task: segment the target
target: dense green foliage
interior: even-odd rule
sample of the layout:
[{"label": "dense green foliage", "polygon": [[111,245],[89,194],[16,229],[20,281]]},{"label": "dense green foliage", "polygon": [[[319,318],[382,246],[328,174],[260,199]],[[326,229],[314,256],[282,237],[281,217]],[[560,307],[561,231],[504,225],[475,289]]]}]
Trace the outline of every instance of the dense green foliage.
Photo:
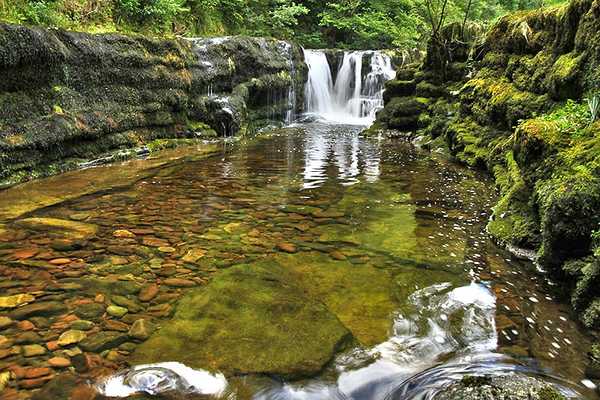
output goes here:
[{"label": "dense green foliage", "polygon": [[[463,21],[467,9],[470,20],[486,23],[509,11],[536,8],[543,4],[545,0],[488,0],[482,1],[448,0],[446,6],[442,7],[444,0],[339,0],[333,1],[311,0],[0,0],[0,20],[15,23],[62,27],[74,30],[136,32],[151,34],[174,34],[190,36],[206,36],[230,34],[241,34],[265,36],[296,40],[308,47],[336,47],[359,48],[420,47],[429,31],[427,3],[445,11],[444,22]],[[546,0],[546,3],[556,3],[562,0]]]}]

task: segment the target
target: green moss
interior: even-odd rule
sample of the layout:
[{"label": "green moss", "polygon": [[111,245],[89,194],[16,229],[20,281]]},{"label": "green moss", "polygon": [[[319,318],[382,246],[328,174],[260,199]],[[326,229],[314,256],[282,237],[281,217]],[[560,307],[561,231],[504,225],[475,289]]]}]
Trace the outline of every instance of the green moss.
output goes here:
[{"label": "green moss", "polygon": [[430,102],[429,99],[417,97],[394,97],[378,115],[378,120],[383,126],[404,131],[416,130],[418,126],[419,115],[426,110]]},{"label": "green moss", "polygon": [[539,95],[526,91],[519,90],[516,86],[505,78],[492,78],[478,76],[466,83],[461,92],[461,99],[464,111],[468,107],[474,118],[482,125],[495,125],[504,129],[511,129],[521,120],[529,118],[550,108],[553,104],[548,95]]},{"label": "green moss", "polygon": [[[283,255],[276,258],[279,264],[294,273],[296,284],[305,290],[308,296],[317,301],[322,301],[327,307],[349,330],[356,339],[364,346],[371,347],[383,342],[388,339],[391,327],[390,316],[399,309],[399,304],[392,295],[393,284],[392,273],[383,269],[368,265],[357,268],[347,261],[335,261],[328,254],[316,253],[304,253],[300,255]],[[405,302],[408,296],[400,300]]]},{"label": "green moss", "polygon": [[507,152],[504,166],[499,164],[494,167],[494,176],[501,193],[501,198],[493,209],[493,216],[487,227],[488,231],[497,239],[503,243],[530,248],[536,248],[539,243],[539,226],[534,212],[530,204],[531,190],[525,183],[520,169],[514,159],[513,152]]},{"label": "green moss", "polygon": [[442,86],[435,85],[428,82],[424,81],[418,83],[416,87],[416,95],[422,98],[440,98],[447,97],[449,94],[447,90]]},{"label": "green moss", "polygon": [[482,61],[482,66],[494,69],[502,69],[506,67],[508,63],[508,55],[504,53],[489,52],[485,54],[485,55]]},{"label": "green moss", "polygon": [[598,329],[600,326],[600,299],[595,300],[586,308],[581,317],[581,321],[583,322],[586,327],[593,329]]},{"label": "green moss", "polygon": [[537,395],[539,396],[539,400],[566,400],[566,397],[559,393],[557,390],[550,386],[545,386],[538,391]]},{"label": "green moss", "polygon": [[561,55],[550,68],[544,69],[547,71],[546,75],[545,86],[554,99],[560,100],[561,99],[576,98],[580,97],[582,89],[580,77],[583,69],[583,64],[587,58],[586,54],[569,53]]},{"label": "green moss", "polygon": [[411,96],[415,94],[416,84],[414,80],[389,80],[385,85],[384,99],[387,103],[394,97]]},{"label": "green moss", "polygon": [[350,338],[349,332],[339,321],[320,301],[309,298],[294,282],[288,271],[275,263],[234,266],[216,276],[207,287],[190,291],[179,303],[173,319],[136,350],[132,358],[133,363],[144,363],[164,361],[180,361],[191,367],[222,371],[228,374],[263,373],[294,377],[309,376],[319,373],[333,356]]},{"label": "green moss", "polygon": [[454,120],[447,126],[446,135],[450,149],[459,161],[473,167],[478,167],[482,168],[486,165],[489,153],[485,140],[484,129],[473,121],[469,119],[463,120]]}]

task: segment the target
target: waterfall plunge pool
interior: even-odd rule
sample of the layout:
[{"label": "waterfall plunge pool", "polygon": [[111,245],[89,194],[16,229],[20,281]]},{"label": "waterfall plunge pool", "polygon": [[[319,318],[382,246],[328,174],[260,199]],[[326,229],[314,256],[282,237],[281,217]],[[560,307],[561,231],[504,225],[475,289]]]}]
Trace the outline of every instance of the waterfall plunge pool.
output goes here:
[{"label": "waterfall plunge pool", "polygon": [[[276,130],[260,138],[240,142],[207,159],[169,162],[123,187],[72,199],[4,223],[2,236],[13,235],[0,254],[0,265],[7,296],[29,291],[46,307],[43,319],[11,312],[13,319],[32,318],[40,336],[62,338],[64,345],[27,361],[57,357],[76,358],[77,349],[97,358],[90,370],[76,373],[87,380],[92,379],[105,394],[126,396],[138,390],[180,398],[294,399],[436,399],[441,389],[467,375],[532,376],[552,384],[566,396],[594,399],[596,394],[583,385],[588,339],[571,319],[567,307],[554,299],[551,286],[530,264],[517,260],[492,244],[484,230],[494,198],[491,182],[476,173],[448,163],[392,140],[363,140],[358,126],[312,123]],[[14,341],[25,333],[17,325],[1,334]],[[67,330],[80,332],[73,344],[61,335]],[[112,370],[116,375],[109,381],[97,377]],[[69,190],[58,175],[52,182]]]}]

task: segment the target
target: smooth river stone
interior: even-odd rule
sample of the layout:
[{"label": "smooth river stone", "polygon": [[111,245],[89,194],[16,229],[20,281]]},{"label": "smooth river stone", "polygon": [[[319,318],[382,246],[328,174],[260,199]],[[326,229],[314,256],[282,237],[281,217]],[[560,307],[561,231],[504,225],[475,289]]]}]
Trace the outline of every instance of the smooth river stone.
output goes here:
[{"label": "smooth river stone", "polygon": [[33,317],[46,317],[61,314],[67,311],[67,307],[63,303],[56,301],[47,301],[45,302],[39,302],[23,306],[16,309],[12,311],[9,315],[12,319],[21,320]]},{"label": "smooth river stone", "polygon": [[10,318],[5,316],[0,316],[0,329],[4,329],[12,325],[14,321]]},{"label": "smooth river stone", "polygon": [[71,366],[71,362],[68,358],[60,357],[53,357],[48,360],[48,365],[55,368],[66,368],[70,366]]},{"label": "smooth river stone", "polygon": [[251,265],[234,266],[218,275],[205,287],[192,289],[180,301],[173,319],[137,348],[129,362],[136,364],[141,364],[171,361],[181,362],[193,368],[230,373],[253,374],[274,374],[290,378],[316,374],[331,361],[337,350],[351,338],[350,333],[320,301],[306,297],[303,290],[294,285],[294,277],[279,265],[264,262]]},{"label": "smooth river stone", "polygon": [[154,330],[154,329],[151,323],[144,319],[137,319],[133,324],[128,332],[129,336],[140,341],[147,340],[150,336]]},{"label": "smooth river stone", "polygon": [[178,287],[191,287],[196,285],[197,284],[193,281],[187,279],[177,278],[168,278],[163,281],[163,283],[169,286]]},{"label": "smooth river stone", "polygon": [[95,235],[98,230],[97,226],[90,224],[54,218],[27,218],[25,219],[19,220],[15,223],[23,228],[42,231],[52,231],[57,232],[66,238],[73,239],[86,239]]},{"label": "smooth river stone", "polygon": [[24,304],[29,303],[35,300],[35,297],[29,294],[19,294],[17,295],[0,297],[0,308],[14,308]]},{"label": "smooth river stone", "polygon": [[138,297],[140,301],[144,302],[148,302],[155,298],[157,295],[159,291],[159,289],[158,285],[154,284],[150,284],[142,289],[139,294]]},{"label": "smooth river stone", "polygon": [[46,354],[46,349],[40,345],[36,344],[31,344],[33,345],[26,345],[22,347],[23,355],[25,357],[31,357],[38,356]]},{"label": "smooth river stone", "polygon": [[61,334],[58,340],[58,345],[63,347],[78,343],[86,338],[86,333],[82,331],[78,330],[70,330]]},{"label": "smooth river stone", "polygon": [[128,341],[128,335],[121,332],[104,331],[88,337],[81,342],[80,343],[80,347],[85,351],[91,352],[98,353],[117,347],[124,343]]},{"label": "smooth river stone", "polygon": [[119,318],[125,315],[128,311],[128,309],[126,308],[114,305],[110,305],[106,310],[109,315]]},{"label": "smooth river stone", "polygon": [[282,242],[284,243],[278,243],[276,246],[279,250],[288,253],[296,253],[297,251],[297,249],[295,245],[290,243]]}]

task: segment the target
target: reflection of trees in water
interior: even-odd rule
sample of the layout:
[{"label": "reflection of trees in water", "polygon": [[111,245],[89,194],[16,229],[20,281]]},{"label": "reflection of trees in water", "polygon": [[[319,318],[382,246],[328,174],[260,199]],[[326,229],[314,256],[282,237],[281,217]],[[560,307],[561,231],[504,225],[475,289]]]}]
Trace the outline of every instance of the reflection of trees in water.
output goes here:
[{"label": "reflection of trees in water", "polygon": [[360,140],[357,127],[348,133],[340,135],[335,131],[324,125],[323,129],[319,129],[306,135],[304,145],[305,163],[303,175],[304,179],[304,188],[312,188],[320,186],[329,178],[336,177],[344,185],[351,185],[359,182],[361,175],[368,182],[374,182],[379,179],[381,158],[379,145],[375,142]]}]

